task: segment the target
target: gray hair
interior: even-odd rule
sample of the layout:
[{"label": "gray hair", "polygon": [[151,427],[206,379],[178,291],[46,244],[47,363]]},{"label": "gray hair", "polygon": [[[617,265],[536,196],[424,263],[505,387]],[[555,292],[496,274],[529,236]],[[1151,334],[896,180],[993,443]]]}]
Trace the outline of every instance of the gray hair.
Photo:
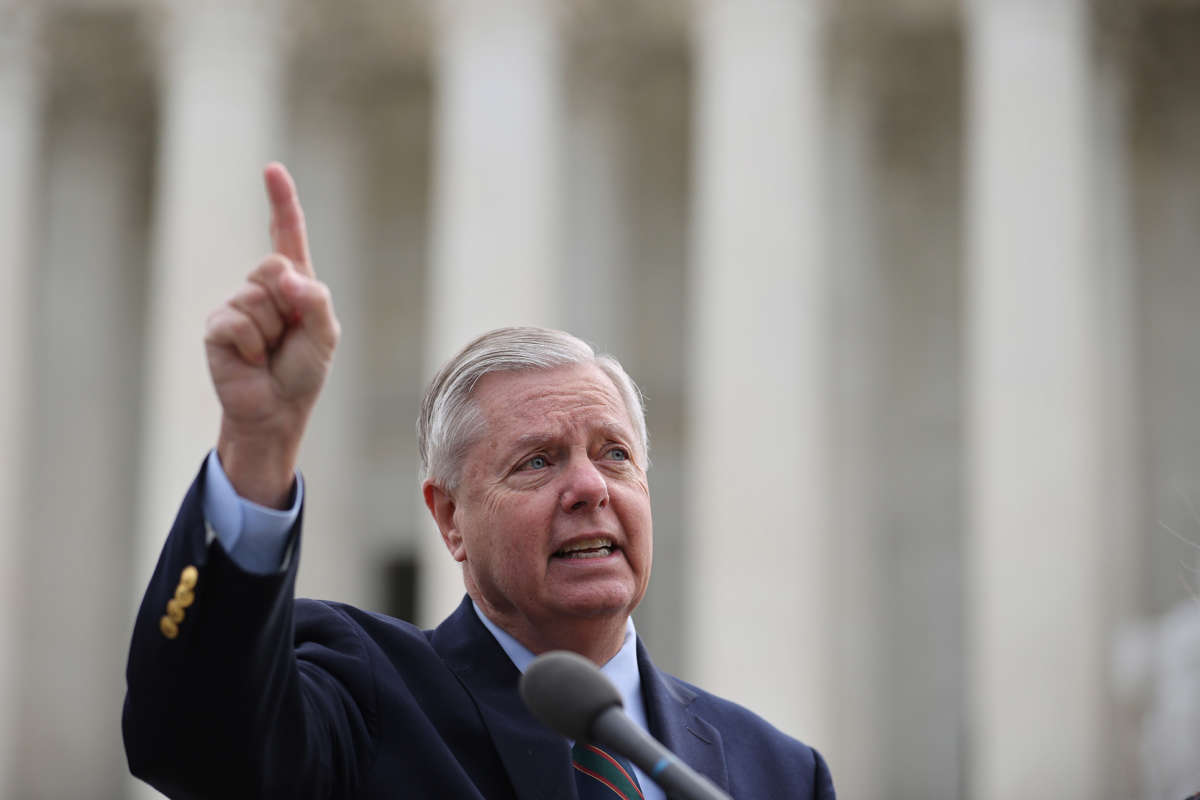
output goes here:
[{"label": "gray hair", "polygon": [[473,396],[478,381],[490,372],[540,370],[575,364],[594,364],[611,379],[621,396],[640,443],[643,459],[648,459],[649,445],[641,392],[619,362],[608,354],[599,354],[587,343],[566,332],[538,327],[507,327],[485,333],[468,344],[439,370],[431,382],[423,398],[417,428],[423,480],[430,480],[448,490],[456,488],[461,476],[462,463],[466,453],[483,430],[484,421]]}]

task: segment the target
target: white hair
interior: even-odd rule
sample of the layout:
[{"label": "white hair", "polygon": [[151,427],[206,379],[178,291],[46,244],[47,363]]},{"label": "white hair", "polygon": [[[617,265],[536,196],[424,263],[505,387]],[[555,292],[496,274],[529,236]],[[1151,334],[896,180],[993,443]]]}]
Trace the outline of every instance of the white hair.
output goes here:
[{"label": "white hair", "polygon": [[564,331],[535,327],[507,327],[485,333],[468,344],[439,370],[431,382],[423,398],[417,428],[423,480],[430,480],[448,490],[456,488],[461,476],[462,463],[467,451],[482,432],[484,423],[473,395],[475,387],[481,378],[492,372],[540,370],[575,364],[594,364],[610,378],[621,396],[639,441],[643,459],[648,464],[649,445],[641,392],[619,362],[608,354],[599,354],[587,343]]}]

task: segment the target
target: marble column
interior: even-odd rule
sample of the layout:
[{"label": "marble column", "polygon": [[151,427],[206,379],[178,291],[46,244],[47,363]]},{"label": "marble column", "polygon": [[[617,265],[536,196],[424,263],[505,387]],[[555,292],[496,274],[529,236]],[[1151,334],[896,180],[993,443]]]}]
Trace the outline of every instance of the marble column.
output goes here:
[{"label": "marble column", "polygon": [[26,435],[33,408],[30,395],[32,365],[29,350],[33,337],[29,307],[34,265],[34,239],[37,199],[35,188],[42,87],[34,47],[39,30],[38,17],[31,3],[0,3],[0,120],[0,175],[6,176],[0,183],[0,438],[8,455],[0,460],[0,786],[13,786],[17,767],[15,753],[20,737],[18,714],[20,691],[20,613],[26,605],[22,594],[21,565],[29,532],[26,513],[24,465],[31,443]]},{"label": "marble column", "polygon": [[[427,369],[427,377],[473,337],[489,329],[512,324],[560,325],[559,282],[562,191],[562,56],[555,2],[520,0],[500,4],[479,0],[457,0],[439,6],[435,90],[435,149]],[[419,539],[419,618],[424,624],[435,624],[453,609],[463,594],[460,570],[450,557],[423,509],[418,529],[429,531]]]},{"label": "marble column", "polygon": [[[137,575],[148,577],[184,492],[217,436],[220,410],[209,380],[203,345],[205,317],[240,286],[245,276],[270,249],[267,201],[260,174],[264,163],[279,156],[281,77],[278,3],[269,2],[168,3],[161,33],[161,136],[158,158],[147,338],[145,353],[147,372],[139,507]],[[140,596],[143,583],[139,580],[132,595]]]},{"label": "marble column", "polygon": [[983,800],[1017,797],[1111,797],[1104,775],[1109,752],[1107,596],[1111,589],[1104,552],[1113,522],[1106,467],[1116,455],[1109,435],[1110,413],[1104,400],[1107,339],[1103,270],[1096,258],[1093,196],[1098,187],[1093,173],[1088,48],[1088,4],[1080,0],[977,0],[968,7],[968,130],[969,494],[969,686],[971,714],[970,796]]},{"label": "marble column", "polygon": [[120,17],[98,12],[57,17],[43,39],[49,59],[42,202],[38,204],[38,269],[30,278],[30,374],[34,404],[26,423],[33,447],[20,463],[26,477],[27,522],[23,527],[20,586],[22,680],[18,775],[4,787],[18,797],[117,797],[128,776],[117,731],[128,642],[137,453],[146,254],[147,201],[151,174],[145,154],[153,137],[153,92],[145,49]]},{"label": "marble column", "polygon": [[836,711],[832,652],[834,621],[832,543],[837,534],[830,511],[829,376],[830,281],[826,249],[823,173],[825,7],[818,1],[712,0],[699,4],[695,24],[695,109],[692,338],[689,410],[691,573],[689,617],[691,664],[688,674],[706,687],[744,703],[790,733],[824,747],[830,741]]}]

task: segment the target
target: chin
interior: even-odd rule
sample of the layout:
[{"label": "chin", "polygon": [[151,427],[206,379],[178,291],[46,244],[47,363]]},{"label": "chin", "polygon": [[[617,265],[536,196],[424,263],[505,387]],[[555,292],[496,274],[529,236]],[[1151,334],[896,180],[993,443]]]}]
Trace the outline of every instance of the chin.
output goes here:
[{"label": "chin", "polygon": [[598,618],[617,616],[623,617],[631,613],[642,598],[627,587],[592,587],[571,592],[560,598],[557,604],[575,616]]}]

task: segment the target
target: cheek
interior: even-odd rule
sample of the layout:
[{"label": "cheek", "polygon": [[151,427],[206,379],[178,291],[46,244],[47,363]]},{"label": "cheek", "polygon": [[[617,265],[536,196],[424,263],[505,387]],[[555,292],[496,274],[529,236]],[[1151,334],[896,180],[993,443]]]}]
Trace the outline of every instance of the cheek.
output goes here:
[{"label": "cheek", "polygon": [[496,519],[500,518],[503,512],[503,504],[501,496],[498,492],[488,492],[480,499],[479,503],[481,515],[484,519]]},{"label": "cheek", "polygon": [[648,572],[651,561],[653,552],[653,523],[649,505],[647,502],[640,517],[642,545],[642,549],[645,555],[645,567]]},{"label": "cheek", "polygon": [[542,560],[547,524],[535,497],[518,496],[504,499],[493,499],[488,501],[485,521],[487,526],[482,532],[488,539],[488,545],[499,561],[503,562],[507,572],[529,573]]},{"label": "cheek", "polygon": [[625,506],[622,523],[646,566],[648,566],[652,552],[653,541],[652,520],[649,504],[641,497],[634,497]]}]

